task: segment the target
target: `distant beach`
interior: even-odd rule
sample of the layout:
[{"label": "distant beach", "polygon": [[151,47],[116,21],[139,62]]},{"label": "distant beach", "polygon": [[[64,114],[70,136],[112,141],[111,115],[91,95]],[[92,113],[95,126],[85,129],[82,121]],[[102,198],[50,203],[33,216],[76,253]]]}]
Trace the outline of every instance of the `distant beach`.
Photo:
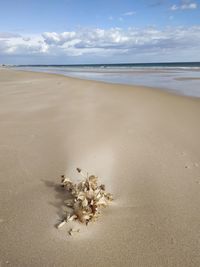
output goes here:
[{"label": "distant beach", "polygon": [[183,63],[176,62],[178,63],[164,63],[118,64],[96,64],[88,65],[90,64],[80,65],[37,65],[15,66],[16,69],[20,70],[24,70],[40,72],[52,73],[64,75],[70,77],[74,77],[91,80],[102,81],[112,83],[146,86],[168,90],[177,94],[185,95],[189,96],[200,97],[200,62],[189,62]]}]

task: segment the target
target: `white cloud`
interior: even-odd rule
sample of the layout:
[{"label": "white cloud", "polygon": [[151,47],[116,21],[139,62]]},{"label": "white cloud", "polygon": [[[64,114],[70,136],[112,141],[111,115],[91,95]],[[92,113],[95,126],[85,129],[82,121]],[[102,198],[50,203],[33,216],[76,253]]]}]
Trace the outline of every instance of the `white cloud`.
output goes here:
[{"label": "white cloud", "polygon": [[[122,16],[118,17],[118,19],[120,22],[124,21],[124,18],[122,17],[129,17],[134,15],[137,13],[134,11],[130,11],[126,12],[120,15]],[[113,22],[114,18],[113,16],[109,16],[108,18],[111,22],[112,20]]]},{"label": "white cloud", "polygon": [[190,3],[188,4],[183,4],[181,7],[181,9],[196,9],[197,7],[197,3]]},{"label": "white cloud", "polygon": [[10,34],[6,35],[0,33],[0,55],[6,57],[10,56],[27,57],[25,56],[33,57],[38,56],[42,58],[50,57],[59,58],[71,57],[69,58],[77,57],[77,60],[81,60],[81,58],[103,58],[108,57],[113,59],[121,57],[123,61],[132,58],[148,58],[148,56],[154,57],[153,61],[157,61],[157,58],[170,55],[175,61],[178,55],[186,54],[191,56],[187,60],[196,59],[200,55],[196,52],[200,50],[200,26],[195,26],[191,27],[167,27],[163,30],[156,28],[147,28],[143,29],[137,28],[129,28],[125,30],[118,28],[102,29],[98,28],[92,29],[80,29],[76,31],[70,31],[61,33],[51,32],[46,32],[39,35],[28,35],[18,36]]},{"label": "white cloud", "polygon": [[41,54],[45,53],[48,49],[47,44],[46,44],[41,36],[33,36],[35,35],[29,36],[24,36],[16,34],[8,33],[5,35],[4,33],[3,36],[0,32],[0,55],[26,55]]},{"label": "white cloud", "polygon": [[197,9],[198,6],[196,2],[192,2],[188,0],[182,0],[180,4],[181,5],[172,5],[170,9],[173,11],[180,10],[186,10]]},{"label": "white cloud", "polygon": [[134,11],[130,11],[125,13],[124,12],[123,16],[132,16],[136,14],[136,12]]},{"label": "white cloud", "polygon": [[42,34],[42,36],[44,39],[45,43],[50,44],[48,45],[54,44],[61,45],[69,41],[73,40],[76,36],[76,32],[64,32],[59,34],[55,32],[51,32],[51,33],[46,32]]},{"label": "white cloud", "polygon": [[176,5],[172,5],[171,8],[172,11],[174,11],[180,8]]}]

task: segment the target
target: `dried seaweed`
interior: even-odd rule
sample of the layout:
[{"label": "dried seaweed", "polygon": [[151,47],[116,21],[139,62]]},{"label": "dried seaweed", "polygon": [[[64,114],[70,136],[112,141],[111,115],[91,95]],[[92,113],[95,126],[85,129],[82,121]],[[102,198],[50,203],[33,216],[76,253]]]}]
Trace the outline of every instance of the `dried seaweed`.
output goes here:
[{"label": "dried seaweed", "polygon": [[[109,202],[113,200],[112,194],[105,192],[105,184],[98,185],[98,177],[92,175],[84,174],[80,168],[76,169],[83,178],[83,180],[77,184],[72,182],[71,180],[63,175],[61,177],[61,185],[65,190],[71,194],[71,199],[67,199],[64,203],[66,207],[70,207],[72,211],[68,214],[67,212],[64,220],[56,227],[60,228],[68,222],[71,221],[78,221],[81,223],[88,225],[89,222],[96,221],[100,214],[103,207],[108,207]],[[79,231],[71,229],[69,232],[70,236]]]}]

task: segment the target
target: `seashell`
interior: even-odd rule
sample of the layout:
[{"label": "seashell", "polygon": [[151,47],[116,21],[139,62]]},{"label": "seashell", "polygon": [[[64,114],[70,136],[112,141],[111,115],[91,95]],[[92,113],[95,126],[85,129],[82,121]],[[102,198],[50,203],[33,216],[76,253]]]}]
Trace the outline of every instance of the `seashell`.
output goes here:
[{"label": "seashell", "polygon": [[89,175],[89,179],[88,177],[90,183],[96,184],[98,179],[96,176],[92,175],[90,177]]},{"label": "seashell", "polygon": [[85,192],[80,192],[77,197],[77,199],[84,200],[86,196]]},{"label": "seashell", "polygon": [[64,178],[63,183],[72,183],[72,182],[69,178],[65,177],[67,178]]},{"label": "seashell", "polygon": [[66,206],[69,207],[73,207],[73,204],[71,203],[67,203]]},{"label": "seashell", "polygon": [[67,221],[72,221],[76,219],[77,219],[77,215],[73,214],[75,215],[70,216]]},{"label": "seashell", "polygon": [[66,224],[66,220],[63,221],[59,224],[57,226],[58,229],[62,227]]},{"label": "seashell", "polygon": [[88,202],[86,198],[82,201],[82,206],[85,207],[88,205]]},{"label": "seashell", "polygon": [[89,215],[84,215],[83,218],[85,220],[89,220],[91,216],[91,214]]}]

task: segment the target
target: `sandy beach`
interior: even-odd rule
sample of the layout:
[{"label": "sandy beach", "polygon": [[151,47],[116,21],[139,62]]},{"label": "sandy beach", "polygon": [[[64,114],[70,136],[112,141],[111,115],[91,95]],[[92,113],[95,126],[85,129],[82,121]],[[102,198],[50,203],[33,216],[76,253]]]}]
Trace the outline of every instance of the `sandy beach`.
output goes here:
[{"label": "sandy beach", "polygon": [[[196,267],[200,265],[200,99],[176,95],[157,89],[134,86],[109,84],[72,78],[51,74],[16,71],[8,69],[0,69],[0,244],[0,266],[30,266],[94,266],[98,267],[109,266]],[[107,190],[114,195],[114,200],[110,207],[106,208],[97,222],[86,227],[73,223],[74,227],[80,227],[81,232],[72,238],[68,234],[69,224],[58,230],[55,226],[62,217],[62,207],[65,196],[59,185],[60,175],[65,174],[76,181],[79,177],[76,171],[77,167],[96,175],[106,186]]]}]

